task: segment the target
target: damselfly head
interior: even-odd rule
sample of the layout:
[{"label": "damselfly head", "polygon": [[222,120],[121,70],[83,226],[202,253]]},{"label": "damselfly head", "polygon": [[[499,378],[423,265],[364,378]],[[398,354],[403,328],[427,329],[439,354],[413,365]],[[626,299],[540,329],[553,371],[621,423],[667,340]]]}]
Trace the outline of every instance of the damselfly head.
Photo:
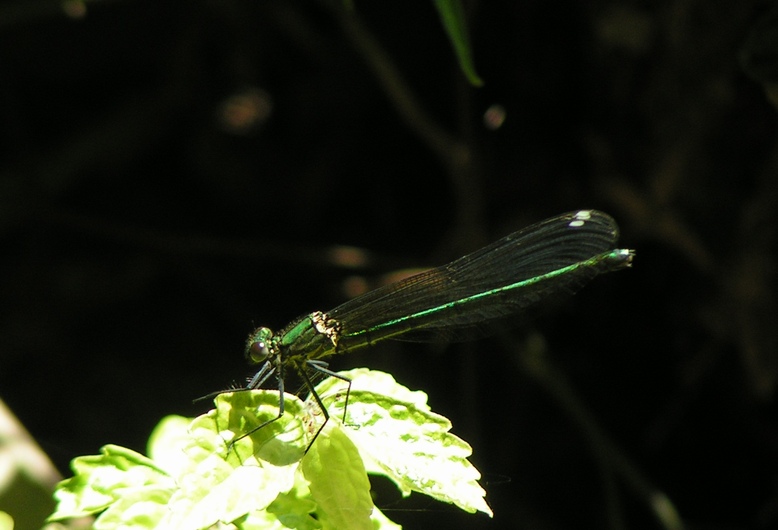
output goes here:
[{"label": "damselfly head", "polygon": [[272,355],[272,340],[274,335],[273,331],[265,327],[261,327],[255,329],[249,336],[246,343],[245,356],[248,361],[253,364],[257,364],[265,361]]}]

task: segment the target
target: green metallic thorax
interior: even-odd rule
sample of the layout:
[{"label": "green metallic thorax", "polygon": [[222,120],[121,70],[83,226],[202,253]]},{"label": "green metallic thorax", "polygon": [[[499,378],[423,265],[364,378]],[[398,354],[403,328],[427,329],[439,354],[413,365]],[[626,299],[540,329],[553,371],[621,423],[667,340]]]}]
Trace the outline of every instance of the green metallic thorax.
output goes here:
[{"label": "green metallic thorax", "polygon": [[338,353],[338,343],[340,336],[340,324],[325,313],[315,312],[302,318],[287,329],[279,333],[277,345],[284,361],[301,361],[318,359]]}]

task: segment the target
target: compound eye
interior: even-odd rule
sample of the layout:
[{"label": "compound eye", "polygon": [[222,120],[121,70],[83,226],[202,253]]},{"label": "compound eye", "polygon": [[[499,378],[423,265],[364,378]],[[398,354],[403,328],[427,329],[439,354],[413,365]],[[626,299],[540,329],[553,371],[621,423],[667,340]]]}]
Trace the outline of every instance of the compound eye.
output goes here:
[{"label": "compound eye", "polygon": [[249,359],[254,363],[259,363],[264,361],[268,358],[270,354],[270,350],[268,346],[265,342],[255,342],[250,345],[249,350]]},{"label": "compound eye", "polygon": [[272,343],[273,333],[269,328],[258,328],[249,335],[246,346],[245,354],[248,361],[254,364],[260,363],[265,361],[272,355]]}]

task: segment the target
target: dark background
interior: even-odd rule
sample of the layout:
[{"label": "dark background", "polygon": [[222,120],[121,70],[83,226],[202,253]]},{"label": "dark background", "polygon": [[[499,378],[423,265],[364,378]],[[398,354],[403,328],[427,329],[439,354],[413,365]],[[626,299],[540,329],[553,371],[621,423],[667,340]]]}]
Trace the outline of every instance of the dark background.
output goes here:
[{"label": "dark background", "polygon": [[[514,348],[489,339],[456,346],[388,343],[367,354],[331,359],[333,369],[367,366],[390,371],[404,385],[429,392],[432,408],[452,419],[455,433],[472,443],[495,519],[432,502],[377,498],[389,516],[410,528],[661,528],[648,505],[653,487],[669,496],[689,529],[764,529],[778,527],[778,468],[776,254],[778,152],[775,110],[757,79],[770,64],[769,38],[755,38],[770,10],[766,2],[707,0],[466,2],[480,89],[466,83],[432,2],[356,2],[353,14],[327,2],[201,1],[150,0],[86,2],[2,2],[0,10],[0,395],[65,475],[69,460],[111,442],[143,451],[148,434],[162,415],[204,413],[192,399],[251,375],[242,355],[243,340],[255,324],[278,328],[302,313],[336,306],[365,281],[371,288],[401,268],[437,265],[545,217],[580,208],[604,209],[620,221],[623,246],[638,249],[633,269],[599,278],[578,295],[512,331]],[[502,126],[486,126],[483,115],[496,104],[506,109]],[[545,378],[531,367],[539,354],[554,371]],[[339,244],[356,247],[352,255],[333,253]]]}]

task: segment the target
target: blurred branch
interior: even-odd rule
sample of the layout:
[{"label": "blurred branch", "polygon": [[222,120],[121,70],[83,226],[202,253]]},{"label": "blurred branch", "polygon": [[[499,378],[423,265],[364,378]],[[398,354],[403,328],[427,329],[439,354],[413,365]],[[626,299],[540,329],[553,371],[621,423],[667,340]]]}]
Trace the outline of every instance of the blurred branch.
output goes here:
[{"label": "blurred branch", "polygon": [[629,223],[635,231],[642,233],[647,237],[664,243],[686,257],[689,262],[701,273],[711,276],[715,275],[715,258],[707,249],[703,240],[696,232],[681,219],[673,209],[664,207],[649,194],[628,183],[627,178],[612,178],[603,180],[600,189],[600,193],[614,203],[620,205],[627,215],[631,216]]},{"label": "blurred branch", "polygon": [[9,28],[41,19],[61,16],[65,16],[65,9],[62,2],[57,0],[24,0],[7,4],[0,6],[0,29]]},{"label": "blurred branch", "polygon": [[475,157],[470,146],[445,130],[423,107],[390,56],[370,32],[353,9],[344,8],[340,2],[322,2],[332,11],[343,31],[377,79],[379,85],[409,128],[440,160],[446,168],[457,198],[456,211],[458,217],[456,231],[458,241],[481,243],[481,191],[476,178]]},{"label": "blurred branch", "polygon": [[721,311],[734,322],[733,340],[738,344],[753,395],[766,402],[773,399],[778,381],[778,359],[775,354],[778,349],[778,334],[775,323],[778,318],[778,302],[775,297],[778,262],[775,257],[776,243],[775,237],[778,232],[778,218],[775,213],[778,205],[778,192],[775,185],[775,176],[778,169],[778,145],[774,145],[771,154],[760,171],[752,195],[744,202],[736,235],[738,244],[730,267],[723,268],[719,282],[726,298]]},{"label": "blurred branch", "polygon": [[64,211],[49,210],[32,215],[38,224],[104,239],[112,242],[153,249],[160,252],[178,255],[221,257],[258,260],[262,259],[320,266],[325,265],[345,269],[364,270],[374,268],[382,270],[400,268],[408,265],[388,256],[378,255],[365,249],[350,246],[334,245],[318,248],[302,244],[298,245],[278,243],[273,240],[259,240],[255,238],[229,239],[219,236],[179,234],[112,221],[105,218],[77,214]]},{"label": "blurred branch", "polygon": [[[613,440],[607,437],[593,415],[562,374],[556,370],[546,358],[543,344],[518,350],[506,340],[503,345],[515,354],[511,356],[518,369],[529,376],[544,388],[580,429],[606,476],[612,472],[621,477],[627,486],[639,497],[666,530],[683,530],[684,526],[680,516],[669,498],[651,483]],[[612,528],[616,530],[623,528],[620,515],[614,500],[612,486],[607,479],[605,483],[608,511]]]},{"label": "blurred branch", "polygon": [[80,19],[87,15],[87,5],[116,3],[122,0],[22,0],[14,2],[7,2],[0,7],[0,30],[45,19],[60,17],[65,17],[73,19]]},{"label": "blurred branch", "polygon": [[344,33],[350,40],[355,49],[361,54],[366,63],[378,80],[380,86],[396,109],[401,117],[415,134],[440,158],[448,164],[457,159],[465,159],[469,156],[467,147],[461,144],[442,127],[423,108],[390,56],[368,30],[355,11],[344,9],[339,2],[323,2],[331,10]]}]

